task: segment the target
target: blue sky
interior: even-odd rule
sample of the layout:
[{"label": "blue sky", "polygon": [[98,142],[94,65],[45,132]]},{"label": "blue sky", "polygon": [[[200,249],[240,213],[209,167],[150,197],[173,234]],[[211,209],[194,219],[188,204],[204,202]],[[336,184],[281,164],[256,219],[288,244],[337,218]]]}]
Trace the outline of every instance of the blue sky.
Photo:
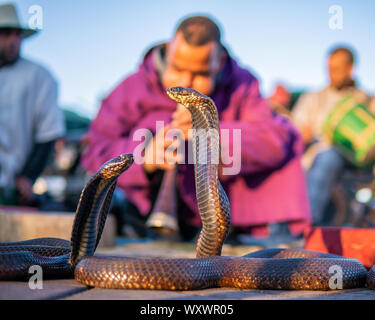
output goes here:
[{"label": "blue sky", "polygon": [[[196,13],[205,13],[215,17],[222,27],[224,42],[241,64],[254,72],[260,81],[262,92],[266,95],[270,94],[275,84],[281,82],[291,89],[301,88],[314,90],[326,85],[326,52],[335,43],[347,43],[354,47],[358,54],[358,63],[355,74],[362,88],[375,94],[375,0],[346,1],[334,0],[265,0],[261,1],[245,0],[193,0],[187,1],[165,0],[63,0],[15,0],[22,21],[27,24],[31,16],[28,11],[31,5],[39,5],[43,10],[43,28],[39,34],[25,41],[22,48],[23,55],[42,63],[50,69],[58,80],[60,85],[60,106],[67,106],[80,113],[94,117],[100,105],[100,100],[108,94],[123,78],[136,70],[146,50],[153,44],[169,40],[177,23],[184,15]],[[340,5],[343,11],[343,30],[333,30],[329,28],[329,8],[333,5]],[[0,3],[10,2],[0,0]]]}]

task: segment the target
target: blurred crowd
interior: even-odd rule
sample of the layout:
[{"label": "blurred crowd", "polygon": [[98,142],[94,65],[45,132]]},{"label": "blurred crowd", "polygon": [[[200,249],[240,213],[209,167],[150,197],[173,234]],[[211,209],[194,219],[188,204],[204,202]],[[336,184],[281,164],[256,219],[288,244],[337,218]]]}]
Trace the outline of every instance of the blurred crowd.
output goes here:
[{"label": "blurred crowd", "polygon": [[[358,87],[355,77],[356,53],[350,46],[338,45],[329,50],[325,60],[329,82],[323,89],[312,92],[294,92],[279,83],[270,97],[262,97],[256,77],[247,70],[241,67],[221,41],[221,29],[214,19],[204,16],[191,16],[179,22],[170,41],[150,47],[136,72],[123,80],[102,102],[97,116],[92,120],[58,107],[58,84],[47,68],[21,56],[21,44],[37,32],[22,25],[12,4],[0,5],[0,206],[36,207],[41,211],[75,211],[81,191],[90,176],[105,162],[122,153],[132,153],[140,142],[133,139],[134,132],[141,128],[149,129],[155,136],[145,144],[144,163],[136,163],[118,179],[111,210],[117,217],[117,234],[130,237],[171,237],[175,239],[194,240],[201,226],[196,202],[193,164],[169,164],[167,152],[162,163],[155,161],[155,150],[165,151],[171,143],[165,138],[161,144],[159,138],[166,135],[169,129],[179,129],[184,133],[183,142],[191,143],[188,132],[192,125],[190,113],[167,97],[165,89],[172,86],[191,87],[213,98],[218,108],[221,129],[241,129],[241,171],[235,175],[225,175],[222,171],[226,164],[220,167],[219,177],[231,203],[232,227],[227,241],[234,243],[286,242],[298,240],[310,225],[361,226],[374,226],[373,165],[375,158],[375,98]],[[169,195],[175,212],[160,212],[158,197]],[[232,154],[238,146],[232,141],[223,142],[222,148]],[[156,121],[164,121],[165,126],[157,132]]]}]

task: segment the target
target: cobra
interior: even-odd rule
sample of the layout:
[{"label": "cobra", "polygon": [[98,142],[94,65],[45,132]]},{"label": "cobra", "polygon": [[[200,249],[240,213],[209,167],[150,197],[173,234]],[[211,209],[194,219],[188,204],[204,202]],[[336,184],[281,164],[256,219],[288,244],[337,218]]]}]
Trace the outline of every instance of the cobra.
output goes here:
[{"label": "cobra", "polygon": [[38,239],[21,242],[0,244],[0,279],[4,280],[26,278],[29,266],[36,264],[41,265],[46,276],[63,277],[74,274],[76,280],[88,286],[107,288],[181,290],[201,289],[211,287],[233,287],[245,289],[282,289],[329,290],[332,274],[330,270],[332,266],[341,269],[342,288],[363,287],[367,281],[368,287],[375,288],[375,268],[368,273],[358,260],[327,254],[299,249],[266,249],[240,257],[225,257],[220,255],[230,224],[230,208],[228,199],[218,179],[218,165],[217,156],[220,152],[219,118],[216,107],[212,99],[192,89],[177,87],[167,88],[167,94],[174,100],[183,105],[191,112],[194,132],[193,143],[195,170],[196,196],[203,227],[198,239],[195,259],[111,257],[105,256],[94,256],[104,225],[118,176],[133,164],[133,157],[129,154],[124,154],[104,164],[83,189],[77,209],[70,242],[62,239]]}]

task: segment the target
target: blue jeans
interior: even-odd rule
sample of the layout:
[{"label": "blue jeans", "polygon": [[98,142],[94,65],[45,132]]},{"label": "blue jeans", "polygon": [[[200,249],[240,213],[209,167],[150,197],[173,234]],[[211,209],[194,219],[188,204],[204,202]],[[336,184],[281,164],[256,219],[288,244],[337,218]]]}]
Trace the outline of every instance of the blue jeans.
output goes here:
[{"label": "blue jeans", "polygon": [[333,147],[317,154],[312,166],[307,173],[307,180],[308,190],[312,213],[312,216],[314,225],[319,225],[323,219],[324,212],[329,202],[330,196],[335,185],[338,181],[347,163],[347,161],[339,152],[336,148]]}]

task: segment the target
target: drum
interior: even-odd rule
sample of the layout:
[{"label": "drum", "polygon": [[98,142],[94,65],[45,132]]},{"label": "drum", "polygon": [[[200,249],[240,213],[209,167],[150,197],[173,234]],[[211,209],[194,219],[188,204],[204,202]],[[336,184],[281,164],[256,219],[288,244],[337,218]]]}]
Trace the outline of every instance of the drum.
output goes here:
[{"label": "drum", "polygon": [[370,112],[364,105],[360,103],[352,96],[348,96],[339,102],[332,112],[329,115],[323,127],[323,133],[326,139],[341,150],[344,156],[357,166],[362,167],[366,166],[375,162],[375,115]]}]

